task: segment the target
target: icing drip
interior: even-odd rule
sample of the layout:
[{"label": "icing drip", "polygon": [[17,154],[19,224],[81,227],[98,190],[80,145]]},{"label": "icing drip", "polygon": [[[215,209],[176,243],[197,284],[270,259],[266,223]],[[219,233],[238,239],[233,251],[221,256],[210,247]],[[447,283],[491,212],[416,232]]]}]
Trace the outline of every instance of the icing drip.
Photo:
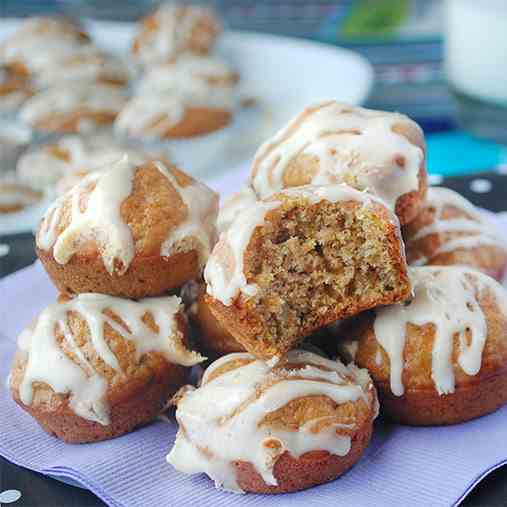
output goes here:
[{"label": "icing drip", "polygon": [[233,222],[238,214],[254,205],[257,201],[256,194],[250,186],[244,185],[240,191],[235,193],[225,200],[222,206],[220,207],[217,219],[217,228],[219,232],[225,231]]},{"label": "icing drip", "polygon": [[[264,225],[266,214],[282,204],[278,201],[258,201],[252,203],[240,212],[226,230],[221,233],[220,240],[209,258],[204,274],[207,285],[207,292],[227,306],[231,305],[234,298],[240,293],[254,295],[258,289],[256,285],[248,283],[243,271],[243,261],[244,253],[256,228]],[[326,200],[331,202],[348,201],[360,202],[364,206],[368,207],[375,203],[385,207],[385,203],[381,199],[365,192],[359,191],[345,184],[332,184],[324,186],[309,185],[285,189],[279,194],[292,198],[302,198],[313,204]],[[387,210],[392,223],[396,225],[396,229],[399,234],[399,222],[395,214]]]},{"label": "icing drip", "polygon": [[212,248],[216,241],[216,228],[215,224],[218,211],[218,196],[204,185],[196,181],[186,186],[180,186],[175,178],[161,162],[156,162],[157,169],[166,177],[177,191],[185,204],[187,211],[187,218],[172,231],[161,247],[161,256],[166,257],[177,252],[184,252],[194,248],[198,249],[200,266],[204,266]]},{"label": "icing drip", "polygon": [[140,61],[144,64],[152,64],[164,61],[169,61],[181,53],[189,50],[193,36],[199,37],[203,45],[211,45],[212,41],[204,31],[194,34],[194,27],[204,16],[214,20],[213,16],[210,10],[200,7],[185,8],[169,5],[163,5],[154,14],[158,27],[154,29],[143,28],[139,38],[140,42],[138,56]]},{"label": "icing drip", "polygon": [[[440,254],[451,252],[460,249],[471,249],[487,245],[505,247],[505,243],[496,227],[481,214],[474,205],[457,193],[449,189],[438,187],[429,187],[427,196],[426,208],[434,209],[434,217],[431,223],[423,227],[407,240],[407,247],[416,242],[433,234],[462,233],[457,237],[448,237],[432,254],[430,258],[422,256],[414,260],[411,264],[418,266],[424,265]],[[450,207],[466,213],[467,217],[451,218],[443,218],[444,211]]]},{"label": "icing drip", "polygon": [[311,180],[312,184],[324,184],[344,182],[361,190],[366,190],[379,196],[393,209],[400,196],[419,188],[418,172],[425,159],[423,148],[413,144],[403,136],[393,131],[393,126],[402,125],[421,131],[416,124],[403,115],[352,107],[333,101],[308,108],[259,148],[254,160],[251,177],[252,185],[259,197],[264,198],[283,188],[285,171],[294,158],[303,155],[318,157],[318,169]]},{"label": "icing drip", "polygon": [[[414,296],[409,304],[400,304],[377,309],[374,327],[375,337],[390,358],[390,383],[392,393],[400,397],[405,392],[402,378],[404,366],[404,350],[408,323],[418,326],[433,324],[435,335],[432,353],[432,377],[435,388],[440,395],[453,393],[455,389],[455,382],[452,357],[454,336],[459,335],[459,347],[458,364],[467,375],[475,375],[480,371],[483,351],[488,332],[488,324],[479,303],[484,291],[492,291],[503,312],[507,317],[507,300],[504,290],[496,281],[481,273],[470,269],[458,267],[425,267],[408,269],[413,288]],[[466,340],[465,333],[468,329],[470,340]]]},{"label": "icing drip", "polygon": [[[201,387],[197,389],[188,388],[179,402],[176,415],[180,428],[174,446],[166,460],[178,470],[189,474],[206,473],[218,486],[231,491],[242,492],[236,480],[234,461],[250,462],[268,485],[278,485],[273,473],[273,468],[278,458],[286,451],[296,458],[311,450],[324,450],[339,456],[347,455],[351,447],[351,437],[340,432],[344,427],[350,430],[353,426],[339,424],[331,416],[328,424],[318,430],[318,424],[324,422],[323,418],[311,420],[296,430],[283,430],[261,424],[266,415],[283,407],[293,400],[307,396],[326,396],[338,404],[363,400],[368,402],[367,390],[371,388],[371,382],[366,371],[328,360],[309,352],[293,350],[287,355],[286,363],[304,365],[301,369],[284,368],[284,364],[254,360],[253,356],[241,353],[226,355],[211,365],[204,374]],[[250,361],[245,365],[220,375],[210,380],[210,375],[222,365],[238,359]]]},{"label": "icing drip", "polygon": [[[136,302],[99,294],[84,293],[67,302],[53,304],[41,313],[34,329],[26,329],[18,339],[19,349],[27,355],[27,363],[19,390],[21,401],[27,405],[32,405],[34,392],[33,384],[39,382],[49,385],[55,393],[70,394],[69,406],[80,417],[106,425],[110,424],[106,396],[108,382],[95,369],[76,342],[68,323],[68,312],[77,312],[86,323],[94,353],[116,372],[122,373],[117,358],[107,344],[104,334],[106,324],[123,338],[135,345],[137,362],[145,353],[156,352],[162,354],[169,363],[191,366],[204,360],[199,354],[185,348],[174,317],[180,310],[180,299],[175,297],[147,298]],[[62,334],[66,349],[76,357],[78,361],[73,361],[64,353],[55,336],[56,328]],[[143,322],[143,316],[148,313],[152,315],[158,331],[154,331]],[[123,321],[128,330],[106,314],[104,310],[109,310]]]},{"label": "icing drip", "polygon": [[53,87],[39,93],[26,101],[20,112],[20,120],[33,126],[54,114],[88,112],[117,114],[125,104],[126,99],[124,94],[119,87],[95,84],[72,84]]},{"label": "icing drip", "polygon": [[[134,245],[130,229],[121,217],[120,208],[123,201],[131,194],[132,182],[137,166],[125,157],[108,170],[97,173],[92,173],[56,201],[47,211],[42,221],[37,237],[37,245],[44,250],[53,249],[54,259],[61,264],[66,264],[78,250],[82,242],[88,240],[96,240],[105,267],[109,273],[124,274],[134,256]],[[58,235],[58,227],[64,204],[69,196],[71,201],[71,220],[67,228]],[[85,212],[80,210],[81,195],[94,183],[95,187],[89,196],[88,202]]]}]

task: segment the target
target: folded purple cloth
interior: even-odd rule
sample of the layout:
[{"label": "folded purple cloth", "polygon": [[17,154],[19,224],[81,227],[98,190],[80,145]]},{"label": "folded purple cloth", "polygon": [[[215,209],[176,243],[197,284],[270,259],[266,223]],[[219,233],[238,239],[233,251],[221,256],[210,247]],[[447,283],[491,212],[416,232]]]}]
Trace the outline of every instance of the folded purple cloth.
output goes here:
[{"label": "folded purple cloth", "polygon": [[[3,381],[0,388],[0,454],[10,461],[36,471],[76,482],[89,489],[111,506],[139,506],[143,507],[213,505],[242,507],[268,504],[273,507],[318,505],[447,506],[459,503],[478,481],[488,473],[507,461],[507,440],[504,435],[507,424],[507,406],[493,414],[465,424],[450,427],[412,428],[378,422],[371,445],[359,463],[343,477],[331,483],[298,493],[266,497],[262,495],[237,495],[216,490],[212,482],[203,475],[189,477],[177,472],[165,462],[165,457],[173,443],[177,427],[175,422],[156,422],[133,433],[107,442],[83,445],[68,445],[44,433],[33,419],[14,404]],[[45,306],[54,300],[55,292],[41,266],[36,264],[0,281],[0,323],[0,378],[6,378],[13,353],[17,334]]]}]

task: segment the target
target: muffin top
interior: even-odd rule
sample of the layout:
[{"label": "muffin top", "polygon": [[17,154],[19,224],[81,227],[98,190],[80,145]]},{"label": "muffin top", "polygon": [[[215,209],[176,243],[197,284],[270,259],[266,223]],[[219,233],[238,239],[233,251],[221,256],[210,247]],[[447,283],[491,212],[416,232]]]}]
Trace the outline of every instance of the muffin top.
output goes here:
[{"label": "muffin top", "polygon": [[453,393],[458,385],[473,382],[483,370],[488,374],[505,366],[507,358],[507,295],[502,286],[486,275],[469,268],[457,266],[409,268],[409,273],[413,288],[413,298],[405,303],[376,309],[372,326],[356,332],[361,338],[356,357],[357,362],[368,367],[376,379],[390,385],[391,392],[398,396],[404,395],[405,389],[435,389],[440,395]]},{"label": "muffin top", "polygon": [[55,201],[45,214],[38,231],[36,241],[39,249],[51,252],[57,263],[65,264],[75,255],[82,260],[94,256],[100,256],[109,273],[124,274],[135,258],[147,258],[157,256],[168,257],[175,253],[196,250],[203,266],[216,238],[215,223],[219,199],[215,193],[180,170],[161,161],[149,161],[139,165],[124,157],[109,169],[91,174]]},{"label": "muffin top", "polygon": [[383,199],[394,210],[398,199],[402,195],[420,189],[420,172],[425,173],[425,145],[422,131],[417,124],[404,115],[349,106],[335,101],[330,101],[307,107],[276,134],[258,149],[251,171],[251,185],[261,198],[267,197],[283,188],[308,184],[324,184],[344,182],[360,190],[367,190]]},{"label": "muffin top", "polygon": [[131,381],[152,375],[152,371],[162,367],[162,362],[190,366],[202,361],[200,354],[187,350],[184,324],[179,297],[150,298],[134,301],[99,294],[85,293],[70,299],[64,299],[46,308],[40,315],[33,327],[26,329],[18,338],[18,350],[10,376],[10,388],[19,393],[20,400],[26,405],[52,404],[53,395],[62,400],[68,397],[70,406],[76,414],[86,419],[105,425],[109,424],[108,409],[108,399],[113,391],[118,391]]},{"label": "muffin top", "polygon": [[365,423],[376,416],[377,407],[376,394],[368,373],[353,366],[347,367],[336,361],[330,361],[310,352],[293,349],[284,360],[263,362],[246,353],[230,354],[219,359],[206,370],[200,388],[186,387],[180,392],[176,417],[181,428],[168,460],[177,469],[191,473],[206,472],[218,486],[230,490],[241,491],[236,481],[234,462],[239,460],[251,463],[267,484],[276,485],[273,468],[278,458],[286,451],[296,458],[310,451],[324,450],[339,456],[348,455],[352,439]]},{"label": "muffin top", "polygon": [[221,29],[220,25],[213,12],[208,8],[197,6],[178,6],[167,4],[163,4],[152,14],[143,19],[133,44],[132,51],[133,56],[140,64],[149,65],[172,61],[182,54],[187,52],[201,54],[207,54],[212,48]]}]

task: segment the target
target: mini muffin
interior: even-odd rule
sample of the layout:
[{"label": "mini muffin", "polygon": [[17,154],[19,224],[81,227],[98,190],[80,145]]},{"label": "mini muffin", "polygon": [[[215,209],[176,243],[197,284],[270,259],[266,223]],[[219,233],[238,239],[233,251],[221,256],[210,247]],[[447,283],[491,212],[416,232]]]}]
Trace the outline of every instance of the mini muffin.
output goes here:
[{"label": "mini muffin", "polygon": [[179,297],[142,299],[136,302],[98,294],[82,294],[72,299],[62,299],[44,310],[32,327],[27,329],[20,335],[9,383],[13,399],[35,419],[45,431],[69,443],[92,442],[117,437],[155,419],[165,408],[169,399],[188,379],[189,367],[203,360],[200,355],[187,349],[185,320],[182,314]]},{"label": "mini muffin", "polygon": [[346,183],[355,188],[373,193],[385,201],[397,215],[402,225],[410,222],[416,217],[424,200],[427,184],[424,135],[419,126],[407,117],[401,114],[357,108],[333,101],[329,101],[308,107],[293,119],[272,138],[263,144],[258,150],[253,163],[250,183],[260,198],[264,198],[284,188],[309,184]]},{"label": "mini muffin", "polygon": [[34,73],[51,61],[63,55],[73,51],[80,46],[89,43],[89,36],[83,31],[82,27],[67,18],[51,17],[32,17],[21,23],[17,30],[0,45],[0,63],[7,66],[11,71],[19,76],[26,77]]},{"label": "mini muffin", "polygon": [[138,150],[127,149],[110,135],[98,134],[90,136],[69,135],[47,144],[37,145],[23,154],[17,162],[16,171],[18,178],[22,181],[36,189],[42,190],[53,187],[64,178],[67,180],[60,185],[60,190],[64,188],[68,189],[89,173],[109,166],[127,154],[130,160],[140,163],[149,156]]},{"label": "mini muffin", "polygon": [[115,55],[109,54],[90,44],[79,46],[72,51],[61,55],[57,55],[40,68],[38,72],[35,80],[38,86],[43,87],[58,85],[66,82],[81,83],[86,82],[120,86],[125,86],[129,83],[130,74],[126,63],[121,59]]},{"label": "mini muffin", "polygon": [[0,67],[0,112],[5,113],[14,111],[20,107],[34,92],[33,87],[27,79],[18,76],[9,71],[4,67]]},{"label": "mini muffin", "polygon": [[138,166],[126,157],[104,171],[92,173],[58,199],[47,211],[39,227],[36,239],[37,253],[53,282],[61,292],[70,293],[94,292],[132,298],[162,294],[200,276],[202,268],[216,239],[215,223],[219,199],[215,193],[175,167],[159,161],[148,161]]},{"label": "mini muffin", "polygon": [[118,132],[133,137],[152,137],[161,139],[180,138],[190,138],[221,130],[231,122],[236,104],[236,87],[238,76],[219,59],[187,56],[173,63],[154,68],[141,80],[136,94],[123,109],[116,122]]},{"label": "mini muffin", "polygon": [[277,363],[260,361],[245,353],[231,354],[216,361],[206,370],[199,388],[187,386],[176,397],[179,429],[174,446],[167,458],[169,463],[181,472],[189,474],[206,473],[215,483],[217,487],[238,492],[283,493],[305,489],[336,479],[356,463],[368,445],[378,407],[376,393],[368,373],[353,366],[347,368],[341,362],[328,360],[309,352],[293,349],[286,358]]},{"label": "mini muffin", "polygon": [[193,332],[193,336],[199,350],[208,358],[216,358],[231,353],[245,351],[244,347],[232,336],[228,330],[223,327],[211,311],[205,296],[205,288],[204,284],[200,284],[197,289],[197,295],[195,301],[191,304],[187,313]]},{"label": "mini muffin", "polygon": [[406,246],[407,262],[412,265],[467,265],[475,268],[501,281],[507,262],[507,247],[496,227],[481,214],[474,205],[457,193],[449,189],[436,187],[429,187],[426,202],[416,219],[405,227],[402,231]]},{"label": "mini muffin", "polygon": [[377,309],[373,312],[362,315],[344,327],[342,336],[358,340],[353,353],[357,365],[368,369],[379,391],[383,412],[396,422],[414,425],[433,425],[458,423],[484,415],[497,409],[507,401],[507,299],[505,290],[495,280],[480,272],[466,267],[445,266],[409,268],[414,294],[413,298],[405,303]]},{"label": "mini muffin", "polygon": [[0,214],[12,213],[20,211],[30,206],[37,204],[42,199],[43,194],[17,181],[13,178],[7,177],[2,177],[0,180]]},{"label": "mini muffin", "polygon": [[244,210],[254,206],[258,199],[255,193],[251,187],[245,184],[240,190],[227,198],[220,207],[217,219],[217,228],[219,232],[224,232],[231,224],[235,220],[236,216]]},{"label": "mini muffin", "polygon": [[376,197],[343,184],[309,186],[287,189],[267,200],[259,202],[244,210],[221,236],[205,268],[209,307],[220,323],[251,353],[262,358],[282,355],[315,329],[372,307],[404,300],[411,293],[397,217]]},{"label": "mini muffin", "polygon": [[210,53],[221,30],[220,24],[213,11],[205,7],[193,6],[180,6],[164,4],[150,15],[141,20],[138,32],[133,42],[131,52],[135,61],[145,66],[174,61],[181,55],[185,53],[191,53],[199,55],[205,55]]},{"label": "mini muffin", "polygon": [[126,96],[124,90],[120,87],[101,84],[81,83],[67,83],[67,84],[51,87],[38,93],[25,102],[20,112],[20,120],[26,124],[44,133],[76,133],[90,132],[100,127],[111,126],[119,112],[126,103]]}]

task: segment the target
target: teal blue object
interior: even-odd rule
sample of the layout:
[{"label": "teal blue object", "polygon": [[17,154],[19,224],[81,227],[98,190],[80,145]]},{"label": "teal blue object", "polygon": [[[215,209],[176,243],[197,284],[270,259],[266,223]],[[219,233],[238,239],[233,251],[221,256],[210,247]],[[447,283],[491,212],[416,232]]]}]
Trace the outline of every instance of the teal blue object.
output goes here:
[{"label": "teal blue object", "polygon": [[430,173],[451,176],[489,170],[493,169],[502,164],[507,164],[507,146],[484,140],[474,137],[462,132],[450,132],[446,133],[429,134],[427,138],[428,152],[428,168]]}]

